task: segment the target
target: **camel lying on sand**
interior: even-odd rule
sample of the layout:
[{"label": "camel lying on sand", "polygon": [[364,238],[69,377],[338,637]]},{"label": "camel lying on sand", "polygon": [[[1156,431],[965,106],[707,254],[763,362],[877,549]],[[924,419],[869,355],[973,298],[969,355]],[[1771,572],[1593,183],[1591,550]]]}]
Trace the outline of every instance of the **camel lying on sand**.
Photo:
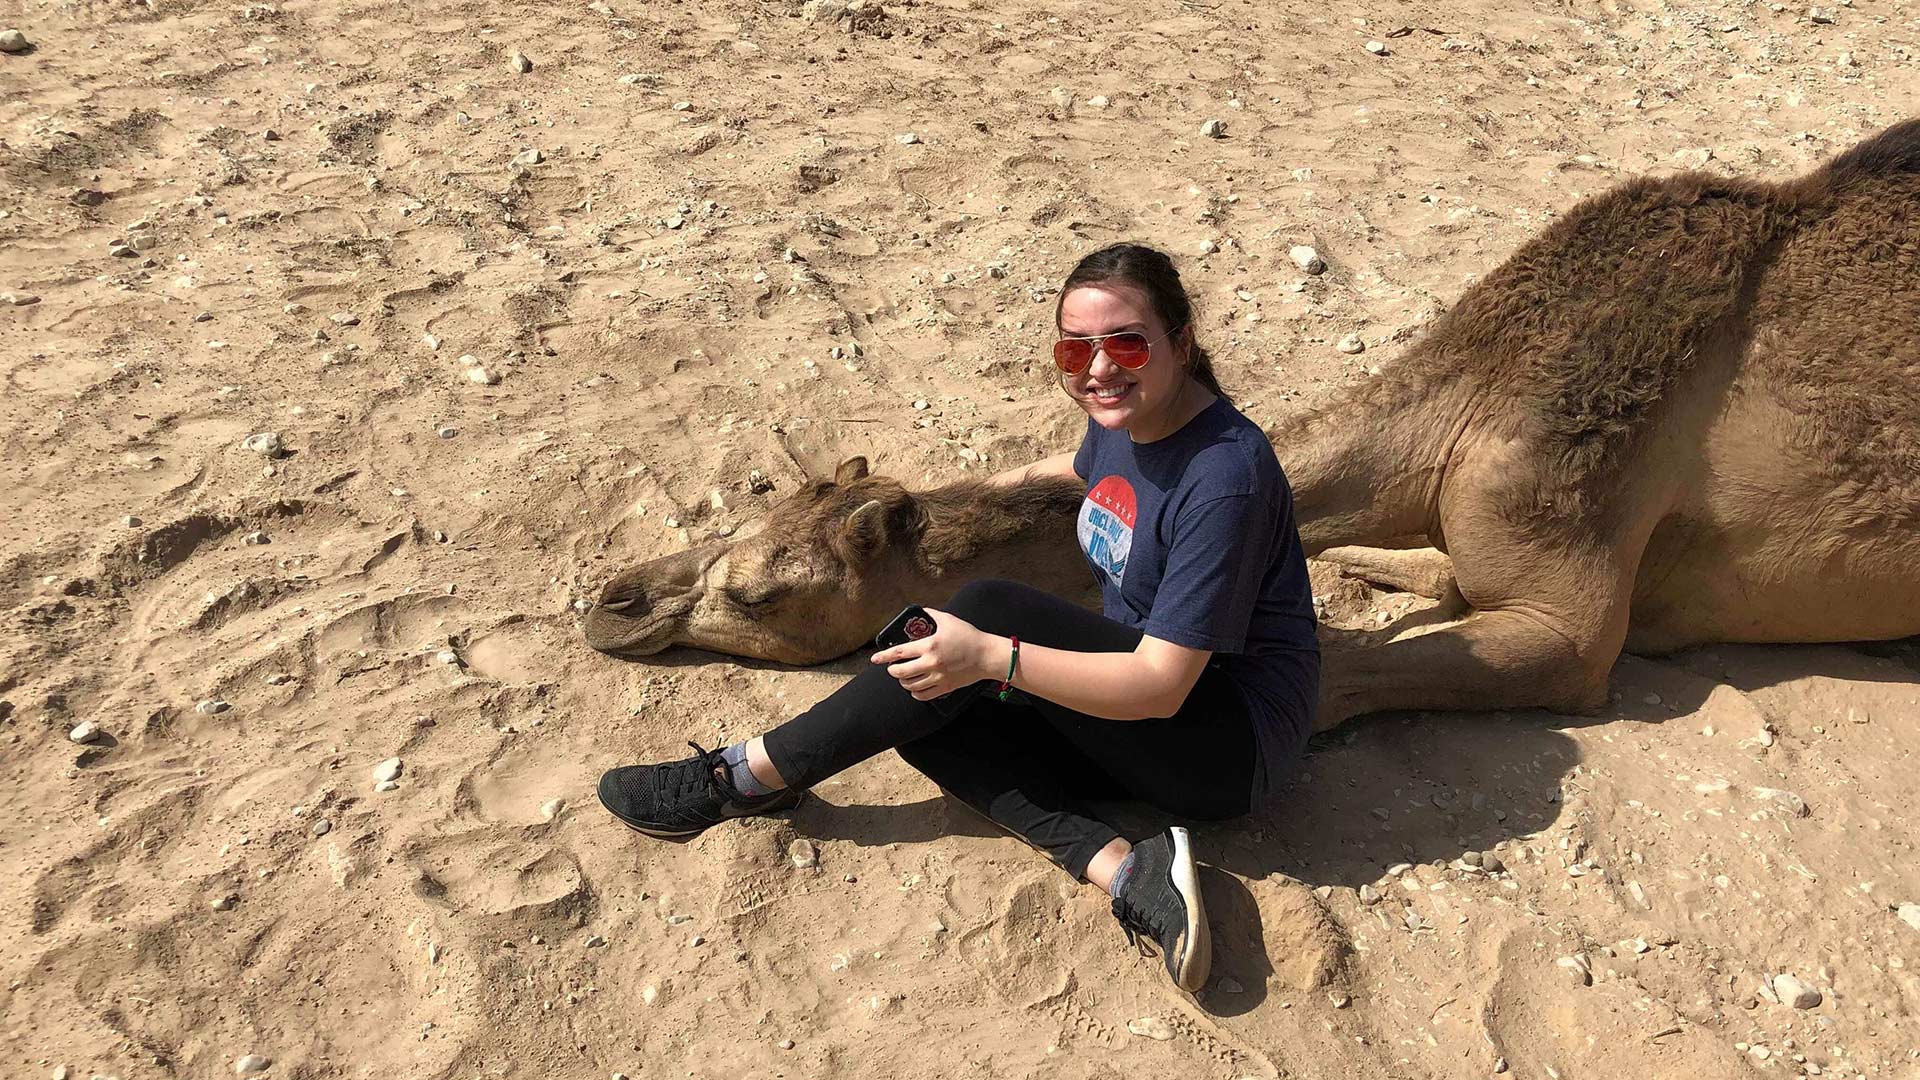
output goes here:
[{"label": "camel lying on sand", "polygon": [[[1337,549],[1374,581],[1454,596],[1464,617],[1383,640],[1326,629],[1321,727],[1381,709],[1593,711],[1605,703],[1608,674],[1620,652],[1657,653],[1701,643],[1886,640],[1920,633],[1920,121],[1906,121],[1791,182],[1775,184],[1697,174],[1635,179],[1584,201],[1474,285],[1387,371],[1272,432],[1310,557]],[[972,576],[1005,576],[1083,598],[1093,585],[1072,537],[1081,488],[1069,481],[998,490],[976,481],[913,494],[854,460],[774,507],[757,533],[644,564],[614,577],[585,621],[589,643],[606,652],[640,656],[676,643],[804,665],[852,651],[910,599],[935,605]]]}]

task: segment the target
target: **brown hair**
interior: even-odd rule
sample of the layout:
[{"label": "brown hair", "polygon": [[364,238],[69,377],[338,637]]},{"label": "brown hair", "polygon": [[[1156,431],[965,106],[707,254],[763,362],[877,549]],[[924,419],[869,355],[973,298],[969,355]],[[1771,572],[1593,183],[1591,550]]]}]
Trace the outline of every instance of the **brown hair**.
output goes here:
[{"label": "brown hair", "polygon": [[1120,243],[1099,249],[1082,258],[1066,279],[1056,303],[1055,320],[1058,328],[1065,295],[1080,286],[1121,284],[1133,287],[1143,293],[1170,333],[1186,332],[1190,357],[1189,374],[1207,390],[1221,397],[1225,397],[1213,371],[1209,354],[1198,344],[1193,335],[1193,307],[1170,257],[1161,251],[1140,244]]}]

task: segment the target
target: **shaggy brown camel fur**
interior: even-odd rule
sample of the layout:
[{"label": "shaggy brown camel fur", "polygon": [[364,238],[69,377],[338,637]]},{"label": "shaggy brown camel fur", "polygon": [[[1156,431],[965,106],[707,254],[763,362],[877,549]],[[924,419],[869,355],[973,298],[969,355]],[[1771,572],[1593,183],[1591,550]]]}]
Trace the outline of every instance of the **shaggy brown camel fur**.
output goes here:
[{"label": "shaggy brown camel fur", "polygon": [[[1920,631],[1920,251],[1920,121],[1905,121],[1791,182],[1773,184],[1694,173],[1629,181],[1581,203],[1476,284],[1388,371],[1273,432],[1310,556],[1345,547],[1384,548],[1421,537],[1435,552],[1344,553],[1378,577],[1433,593],[1456,590],[1465,617],[1383,640],[1327,630],[1321,727],[1381,709],[1598,709],[1620,652],[1663,652],[1699,643],[1882,640]],[[644,639],[652,649],[673,641],[797,662],[818,661],[856,647],[904,599],[948,590],[915,591],[911,557],[862,547],[870,564],[893,558],[876,577],[846,561],[829,516],[794,514],[791,503],[778,508],[750,566],[730,562],[722,579],[735,592],[818,575],[849,594],[843,603],[822,593],[784,618],[691,619]],[[992,556],[1015,577],[1058,587],[1084,585],[1084,569],[1041,565],[1055,537],[1071,551],[1072,496],[1036,494],[1049,518]],[[652,605],[667,564],[717,566],[721,555],[689,553],[623,573],[607,589],[608,612],[588,620],[589,641],[614,652],[633,639],[610,631],[623,605]],[[800,496],[856,510],[839,528],[914,548],[916,521],[864,502],[878,477]],[[793,570],[765,554],[777,547],[810,569]],[[868,600],[869,580],[883,581],[884,602]],[[952,499],[973,486],[908,498]]]}]

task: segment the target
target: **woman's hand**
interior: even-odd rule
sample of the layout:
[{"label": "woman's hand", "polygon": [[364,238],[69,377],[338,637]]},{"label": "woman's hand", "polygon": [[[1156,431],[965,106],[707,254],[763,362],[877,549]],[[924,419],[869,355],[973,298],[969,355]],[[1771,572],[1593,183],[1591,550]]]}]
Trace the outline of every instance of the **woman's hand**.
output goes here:
[{"label": "woman's hand", "polygon": [[870,662],[888,665],[888,672],[918,701],[928,701],[983,679],[1000,677],[1001,671],[993,670],[993,658],[997,648],[1003,662],[1009,647],[1005,639],[983,632],[959,617],[933,608],[925,608],[937,627],[935,634],[876,652]]}]

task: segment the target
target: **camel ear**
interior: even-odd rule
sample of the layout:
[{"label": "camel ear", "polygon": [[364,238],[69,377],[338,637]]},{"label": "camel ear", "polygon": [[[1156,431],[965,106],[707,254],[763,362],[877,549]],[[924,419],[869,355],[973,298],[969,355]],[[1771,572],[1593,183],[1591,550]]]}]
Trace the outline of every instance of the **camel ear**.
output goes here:
[{"label": "camel ear", "polygon": [[845,520],[835,538],[834,546],[838,554],[850,564],[863,565],[869,562],[884,548],[887,541],[887,510],[879,500],[869,500],[860,506]]},{"label": "camel ear", "polygon": [[869,468],[867,460],[862,456],[856,456],[843,461],[836,470],[834,477],[835,484],[847,485],[869,476]]}]

